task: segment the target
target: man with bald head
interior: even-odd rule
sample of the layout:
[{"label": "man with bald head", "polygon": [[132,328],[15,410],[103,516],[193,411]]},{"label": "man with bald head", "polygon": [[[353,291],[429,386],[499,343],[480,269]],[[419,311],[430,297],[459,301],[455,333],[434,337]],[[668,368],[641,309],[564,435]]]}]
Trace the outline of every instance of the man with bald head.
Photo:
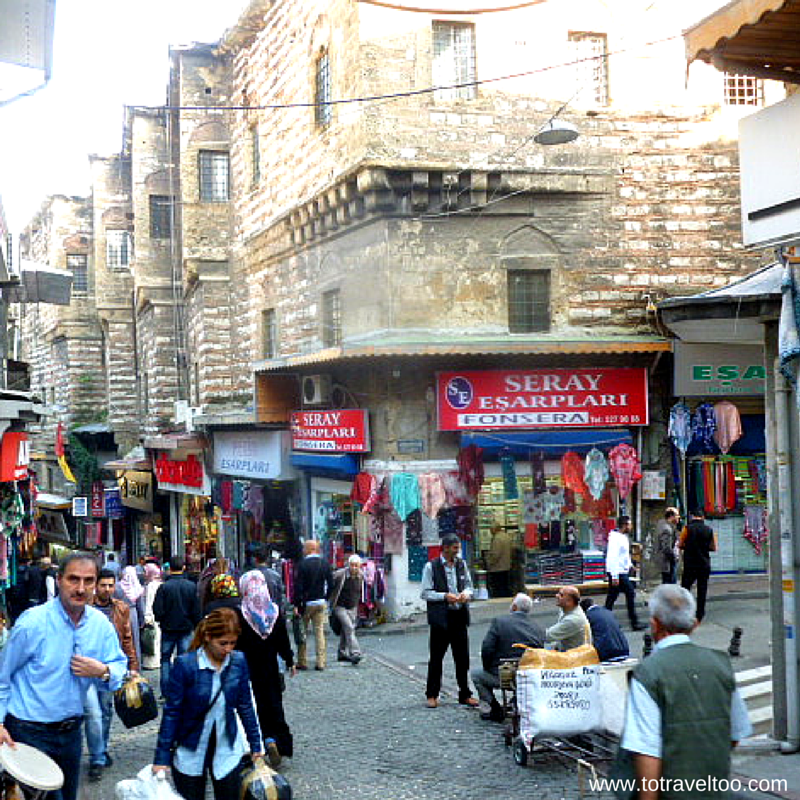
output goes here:
[{"label": "man with bald head", "polygon": [[580,593],[576,587],[567,585],[560,588],[556,595],[556,603],[560,609],[558,622],[545,630],[545,646],[551,649],[568,650],[590,642],[590,638],[588,634],[589,624],[585,614],[580,605]]},{"label": "man with bald head", "polygon": [[[327,616],[327,602],[333,590],[333,576],[331,566],[321,555],[319,542],[315,540],[307,540],[304,544],[304,557],[298,565],[295,588],[296,605],[302,617],[302,626],[307,631],[309,625],[313,624],[316,646],[316,670],[321,671],[326,667],[325,623]],[[305,639],[299,646],[297,668],[304,671],[308,668],[306,643]]]}]

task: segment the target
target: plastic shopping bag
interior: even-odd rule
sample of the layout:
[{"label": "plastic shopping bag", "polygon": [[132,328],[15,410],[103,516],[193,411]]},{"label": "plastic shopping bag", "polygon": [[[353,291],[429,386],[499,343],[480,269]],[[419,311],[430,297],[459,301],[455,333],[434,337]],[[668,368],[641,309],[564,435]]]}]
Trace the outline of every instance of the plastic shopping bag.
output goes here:
[{"label": "plastic shopping bag", "polygon": [[148,765],[140,770],[135,779],[121,781],[116,784],[115,795],[117,800],[182,800],[181,796],[174,790],[168,780],[164,771],[154,774],[152,770],[152,765]]}]

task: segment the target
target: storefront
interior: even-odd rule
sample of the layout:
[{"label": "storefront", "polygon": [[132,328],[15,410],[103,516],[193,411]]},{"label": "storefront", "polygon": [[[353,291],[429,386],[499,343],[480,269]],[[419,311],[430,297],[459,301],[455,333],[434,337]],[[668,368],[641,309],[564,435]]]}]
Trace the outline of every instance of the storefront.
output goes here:
[{"label": "storefront", "polygon": [[697,509],[702,510],[718,537],[718,550],[712,554],[712,572],[719,574],[761,573],[766,571],[768,558],[767,483],[764,396],[766,375],[762,347],[755,345],[694,344],[677,341],[675,345],[674,390],[676,401],[670,412],[669,436],[673,453],[673,480],[676,503],[684,513]]},{"label": "storefront", "polygon": [[299,501],[296,472],[291,464],[291,444],[289,431],[242,430],[215,432],[213,436],[213,467],[212,492],[214,505],[221,509],[222,534],[218,553],[243,566],[254,543],[265,544],[269,553],[283,554],[290,540],[296,537]]}]

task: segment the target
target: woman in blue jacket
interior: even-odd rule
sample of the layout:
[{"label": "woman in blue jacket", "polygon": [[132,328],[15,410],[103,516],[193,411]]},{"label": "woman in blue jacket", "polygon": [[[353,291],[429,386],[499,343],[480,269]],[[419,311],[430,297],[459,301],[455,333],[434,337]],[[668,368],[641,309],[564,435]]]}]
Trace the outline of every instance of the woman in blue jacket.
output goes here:
[{"label": "woman in blue jacket", "polygon": [[236,713],[242,719],[253,760],[264,756],[261,735],[253,703],[247,664],[243,654],[234,650],[241,629],[237,614],[229,608],[220,608],[210,613],[197,626],[189,651],[178,659],[171,670],[153,766],[153,772],[165,771],[171,765],[176,789],[186,800],[205,800],[206,775],[210,771],[216,800],[228,800],[239,796],[240,763],[245,751],[245,745],[236,720]]}]

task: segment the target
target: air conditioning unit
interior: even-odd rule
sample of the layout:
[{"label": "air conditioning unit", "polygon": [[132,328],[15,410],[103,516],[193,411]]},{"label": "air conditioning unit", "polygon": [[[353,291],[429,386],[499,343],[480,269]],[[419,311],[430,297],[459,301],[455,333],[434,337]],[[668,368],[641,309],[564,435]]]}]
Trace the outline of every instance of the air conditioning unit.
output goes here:
[{"label": "air conditioning unit", "polygon": [[302,398],[304,406],[317,406],[326,405],[331,402],[332,382],[330,375],[309,375],[302,378]]}]

